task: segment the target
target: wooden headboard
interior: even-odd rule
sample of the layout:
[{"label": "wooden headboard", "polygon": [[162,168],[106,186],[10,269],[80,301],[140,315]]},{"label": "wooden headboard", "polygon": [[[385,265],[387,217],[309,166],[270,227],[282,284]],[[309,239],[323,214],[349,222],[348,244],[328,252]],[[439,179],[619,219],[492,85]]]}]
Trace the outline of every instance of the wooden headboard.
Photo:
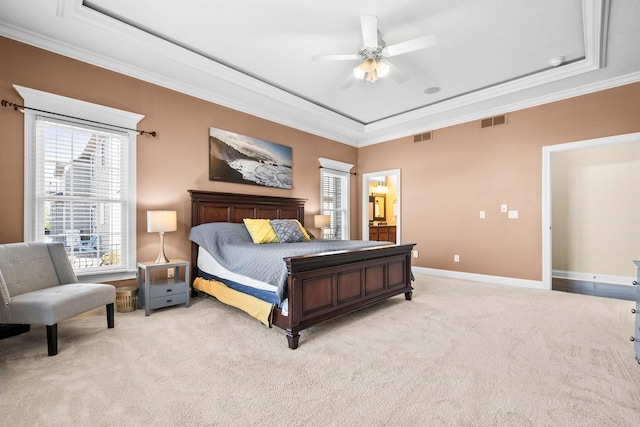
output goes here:
[{"label": "wooden headboard", "polygon": [[[214,222],[223,222],[242,223],[244,218],[281,219],[297,219],[304,226],[304,205],[307,199],[280,197],[227,193],[192,190],[188,190],[191,197],[191,226]],[[197,245],[192,242],[191,255],[191,265],[193,273],[192,277],[195,278],[195,273],[197,269]]]},{"label": "wooden headboard", "polygon": [[192,207],[191,226],[213,222],[225,222],[242,223],[244,218],[285,219],[296,219],[304,225],[304,205],[307,199],[239,194],[188,190],[191,196]]}]

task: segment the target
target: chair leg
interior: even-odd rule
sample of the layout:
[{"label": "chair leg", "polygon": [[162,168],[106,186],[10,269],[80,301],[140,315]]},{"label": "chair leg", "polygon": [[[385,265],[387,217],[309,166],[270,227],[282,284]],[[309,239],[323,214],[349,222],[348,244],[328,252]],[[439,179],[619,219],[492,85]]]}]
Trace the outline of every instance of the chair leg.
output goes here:
[{"label": "chair leg", "polygon": [[48,352],[48,356],[53,356],[58,353],[57,344],[57,324],[52,325],[46,325],[47,337]]},{"label": "chair leg", "polygon": [[106,309],[107,317],[108,328],[114,328],[114,303],[111,303],[106,305]]}]

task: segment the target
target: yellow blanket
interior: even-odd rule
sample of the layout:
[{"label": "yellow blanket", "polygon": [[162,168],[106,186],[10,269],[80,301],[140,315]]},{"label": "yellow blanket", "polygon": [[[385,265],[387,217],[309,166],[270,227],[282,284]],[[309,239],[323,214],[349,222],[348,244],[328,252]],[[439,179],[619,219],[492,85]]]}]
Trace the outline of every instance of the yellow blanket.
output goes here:
[{"label": "yellow blanket", "polygon": [[213,280],[208,280],[198,277],[193,282],[193,287],[214,297],[224,303],[240,309],[257,319],[266,326],[271,327],[274,304],[263,301],[255,297],[240,292],[230,288],[220,282]]}]

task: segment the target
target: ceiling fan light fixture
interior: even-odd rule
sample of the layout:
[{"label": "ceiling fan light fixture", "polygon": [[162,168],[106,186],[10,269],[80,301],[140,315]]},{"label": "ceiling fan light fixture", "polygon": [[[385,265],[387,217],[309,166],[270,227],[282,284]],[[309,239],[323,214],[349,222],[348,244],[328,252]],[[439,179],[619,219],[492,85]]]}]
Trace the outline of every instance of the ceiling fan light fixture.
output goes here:
[{"label": "ceiling fan light fixture", "polygon": [[367,74],[366,79],[367,83],[371,83],[375,82],[378,78],[377,72],[374,70],[368,73]]},{"label": "ceiling fan light fixture", "polygon": [[373,58],[368,58],[364,60],[364,62],[360,65],[362,66],[364,71],[368,73],[371,73],[375,71],[377,67],[377,61]]},{"label": "ceiling fan light fixture", "polygon": [[388,65],[378,61],[374,58],[367,58],[359,65],[353,69],[354,77],[361,80],[364,80],[368,83],[372,83],[374,82],[384,75],[388,74],[389,69]]}]

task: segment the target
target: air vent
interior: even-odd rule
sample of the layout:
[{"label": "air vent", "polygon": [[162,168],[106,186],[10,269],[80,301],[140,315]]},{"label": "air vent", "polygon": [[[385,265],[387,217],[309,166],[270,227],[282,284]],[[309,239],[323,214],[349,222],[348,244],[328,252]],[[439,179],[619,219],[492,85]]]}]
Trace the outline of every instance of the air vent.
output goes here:
[{"label": "air vent", "polygon": [[486,128],[494,126],[505,125],[506,123],[506,114],[501,115],[483,119],[481,121],[481,128]]},{"label": "air vent", "polygon": [[420,142],[423,141],[431,141],[433,136],[431,130],[430,132],[426,132],[421,134],[414,135],[414,143]]}]

